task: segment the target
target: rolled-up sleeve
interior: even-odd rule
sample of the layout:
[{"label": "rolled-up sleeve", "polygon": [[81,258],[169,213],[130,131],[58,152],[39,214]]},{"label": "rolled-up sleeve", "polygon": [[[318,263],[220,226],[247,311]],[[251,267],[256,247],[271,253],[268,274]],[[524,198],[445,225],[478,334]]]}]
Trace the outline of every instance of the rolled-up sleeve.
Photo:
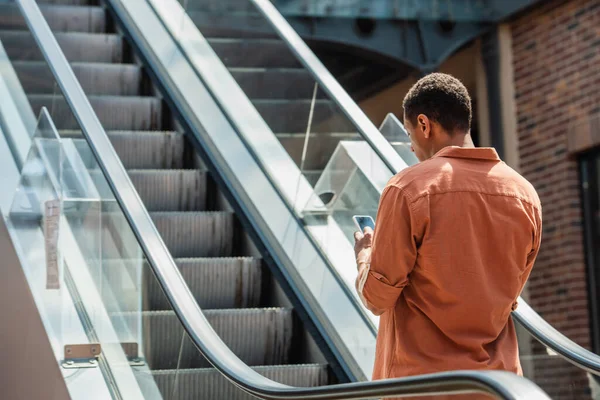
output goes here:
[{"label": "rolled-up sleeve", "polygon": [[357,288],[360,296],[366,307],[375,314],[379,315],[394,307],[404,287],[409,284],[409,276],[415,265],[417,254],[417,239],[414,234],[410,197],[399,188],[395,186],[387,186],[381,196],[374,235],[370,266],[364,268],[359,272]]}]

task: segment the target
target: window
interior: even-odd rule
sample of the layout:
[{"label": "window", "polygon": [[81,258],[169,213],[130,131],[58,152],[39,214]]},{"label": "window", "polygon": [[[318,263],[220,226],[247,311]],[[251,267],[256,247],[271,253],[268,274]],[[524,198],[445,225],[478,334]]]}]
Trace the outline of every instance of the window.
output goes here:
[{"label": "window", "polygon": [[586,261],[588,270],[588,282],[589,292],[591,325],[593,348],[597,354],[600,350],[600,150],[594,153],[584,156],[581,160],[580,168],[582,187],[584,219],[585,237]]}]

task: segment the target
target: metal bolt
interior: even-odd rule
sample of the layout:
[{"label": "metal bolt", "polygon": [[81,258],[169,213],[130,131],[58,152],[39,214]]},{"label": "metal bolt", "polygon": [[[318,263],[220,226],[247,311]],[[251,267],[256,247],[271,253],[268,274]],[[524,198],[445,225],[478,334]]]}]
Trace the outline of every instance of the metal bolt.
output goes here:
[{"label": "metal bolt", "polygon": [[89,363],[91,364],[95,364],[96,362],[96,360],[90,360]]},{"label": "metal bolt", "polygon": [[69,365],[73,365],[74,363],[74,361],[70,360],[65,362],[67,363],[65,364]]}]

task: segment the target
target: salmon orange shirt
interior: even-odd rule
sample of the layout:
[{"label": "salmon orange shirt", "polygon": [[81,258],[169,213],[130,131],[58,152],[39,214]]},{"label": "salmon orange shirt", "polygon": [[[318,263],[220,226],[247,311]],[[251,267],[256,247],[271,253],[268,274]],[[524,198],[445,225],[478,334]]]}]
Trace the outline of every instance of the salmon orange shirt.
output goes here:
[{"label": "salmon orange shirt", "polygon": [[515,329],[510,315],[529,275],[540,246],[542,222],[540,200],[531,184],[500,160],[494,148],[445,147],[429,160],[404,170],[392,178],[382,193],[375,229],[370,265],[360,270],[356,284],[366,306],[380,318],[373,379],[407,376],[460,369],[503,370],[521,374]]}]

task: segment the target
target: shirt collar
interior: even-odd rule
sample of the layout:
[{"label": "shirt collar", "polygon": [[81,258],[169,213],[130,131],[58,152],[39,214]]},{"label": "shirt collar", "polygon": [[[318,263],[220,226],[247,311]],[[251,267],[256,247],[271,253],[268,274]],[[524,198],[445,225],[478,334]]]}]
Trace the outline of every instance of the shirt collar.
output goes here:
[{"label": "shirt collar", "polygon": [[495,149],[490,147],[468,148],[461,147],[457,146],[447,146],[437,152],[432,158],[440,157],[457,158],[474,159],[496,161],[501,161]]}]

